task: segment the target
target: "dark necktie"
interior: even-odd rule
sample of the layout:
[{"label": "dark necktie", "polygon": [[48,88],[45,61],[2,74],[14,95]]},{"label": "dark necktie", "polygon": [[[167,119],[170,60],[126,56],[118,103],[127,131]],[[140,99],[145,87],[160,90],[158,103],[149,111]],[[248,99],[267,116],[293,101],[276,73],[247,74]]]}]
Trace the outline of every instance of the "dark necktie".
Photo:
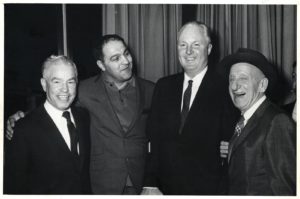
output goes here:
[{"label": "dark necktie", "polygon": [[67,120],[67,125],[70,136],[71,144],[71,151],[74,155],[78,155],[77,150],[78,137],[76,131],[76,129],[74,125],[71,120],[70,115],[71,114],[67,111],[65,111],[62,116]]},{"label": "dark necktie", "polygon": [[184,93],[183,101],[183,105],[181,113],[181,124],[180,128],[179,133],[181,133],[183,127],[187,116],[189,111],[190,99],[191,98],[192,86],[193,80],[189,80],[188,82],[188,86]]},{"label": "dark necktie", "polygon": [[234,146],[234,145],[238,139],[238,138],[240,135],[244,127],[244,122],[245,118],[242,116],[241,116],[237,124],[236,124],[234,133],[231,139],[229,144],[228,155],[228,161],[229,161],[231,156],[232,150]]}]

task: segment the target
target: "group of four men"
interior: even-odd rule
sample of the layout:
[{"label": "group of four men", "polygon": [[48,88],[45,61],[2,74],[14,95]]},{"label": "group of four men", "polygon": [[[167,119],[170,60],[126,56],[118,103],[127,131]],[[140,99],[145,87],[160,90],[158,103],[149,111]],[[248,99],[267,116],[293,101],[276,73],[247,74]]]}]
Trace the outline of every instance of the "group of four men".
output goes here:
[{"label": "group of four men", "polygon": [[[18,115],[11,117],[8,124],[7,136],[10,140],[7,145],[5,155],[4,192],[10,194],[154,194],[179,195],[214,195],[218,194],[259,195],[295,195],[296,163],[296,150],[295,125],[290,118],[267,99],[265,93],[272,80],[273,68],[262,54],[249,49],[241,49],[236,53],[225,58],[223,62],[227,72],[223,76],[219,76],[212,66],[208,66],[208,57],[212,50],[212,46],[208,27],[204,24],[194,21],[186,24],[179,30],[177,43],[178,57],[185,72],[160,79],[154,89],[154,84],[146,80],[137,77],[132,74],[132,57],[123,39],[116,35],[104,35],[95,51],[97,64],[103,73],[80,82],[78,90],[78,98],[73,107],[72,103],[76,95],[77,73],[75,64],[65,56],[52,56],[43,64],[41,83],[47,97],[47,101],[16,124],[12,139],[12,127]],[[228,159],[221,159],[219,147],[221,140],[230,138]],[[244,120],[236,125],[240,114]],[[226,83],[229,78],[229,91]],[[233,105],[239,109],[240,113],[235,109]]]}]

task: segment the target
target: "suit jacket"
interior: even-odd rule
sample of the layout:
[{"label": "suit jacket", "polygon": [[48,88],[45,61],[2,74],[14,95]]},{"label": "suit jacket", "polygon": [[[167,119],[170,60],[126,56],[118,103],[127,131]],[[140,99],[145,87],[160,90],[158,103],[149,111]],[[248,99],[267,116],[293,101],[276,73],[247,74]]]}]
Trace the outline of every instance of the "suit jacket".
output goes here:
[{"label": "suit jacket", "polygon": [[72,108],[72,111],[76,125],[76,129],[79,134],[79,147],[80,153],[79,158],[73,156],[64,139],[51,118],[46,111],[43,105],[41,105],[16,124],[14,138],[10,141],[6,147],[4,164],[5,168],[4,179],[4,193],[9,194],[86,194],[90,193],[89,166],[89,122],[87,113],[83,109]]},{"label": "suit jacket", "polygon": [[[157,83],[155,89],[152,102],[151,112],[147,129],[151,140],[151,153],[149,159],[147,177],[145,184],[148,186],[158,186],[164,194],[202,195],[207,194],[211,195],[219,193],[219,184],[221,173],[221,159],[219,153],[219,146],[222,135],[226,131],[232,131],[235,122],[231,121],[232,117],[225,117],[225,115],[231,113],[229,107],[234,107],[229,102],[229,106],[225,106],[229,100],[227,89],[221,80],[213,70],[208,68],[196,95],[187,117],[181,134],[179,134],[181,111],[181,103],[184,77],[183,73],[174,75],[160,79]],[[229,108],[226,112],[224,107]]]},{"label": "suit jacket", "polygon": [[138,109],[128,130],[124,131],[112,106],[101,75],[99,75],[81,82],[79,86],[79,104],[88,109],[91,117],[91,162],[90,169],[92,190],[94,194],[122,194],[128,174],[134,186],[139,193],[141,191],[144,175],[145,159],[147,151],[147,142],[145,130],[145,125],[151,102],[152,93],[154,88],[154,83],[136,77],[137,101],[137,105]]},{"label": "suit jacket", "polygon": [[268,100],[265,100],[248,121],[241,134],[233,147],[229,164],[229,178],[230,182],[229,187],[229,195],[295,195],[296,191],[296,138],[295,123],[282,111]]},{"label": "suit jacket", "polygon": [[282,108],[284,110],[288,113],[288,115],[292,116],[292,115],[296,101],[296,100],[288,104],[283,105]]}]

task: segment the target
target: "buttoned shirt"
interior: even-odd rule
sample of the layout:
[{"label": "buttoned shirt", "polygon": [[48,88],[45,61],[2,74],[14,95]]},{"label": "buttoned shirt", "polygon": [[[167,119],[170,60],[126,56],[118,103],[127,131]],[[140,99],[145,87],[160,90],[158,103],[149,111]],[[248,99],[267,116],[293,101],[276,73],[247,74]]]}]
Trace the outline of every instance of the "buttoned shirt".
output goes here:
[{"label": "buttoned shirt", "polygon": [[191,79],[185,72],[184,75],[183,89],[182,96],[181,104],[181,108],[182,110],[183,102],[183,97],[184,93],[188,86],[188,81],[191,80],[193,81],[192,88],[192,90],[191,95],[189,108],[191,107],[198,90],[207,71],[207,65],[202,71],[193,78]]},{"label": "buttoned shirt", "polygon": [[[62,115],[64,111],[57,109],[46,100],[46,101],[44,104],[46,111],[54,122],[56,126],[61,134],[65,142],[71,151],[71,148],[70,137],[67,125],[67,121]],[[64,110],[70,112],[71,121],[73,122],[74,126],[76,126],[72,113],[70,108],[66,110]]]},{"label": "buttoned shirt", "polygon": [[259,107],[264,101],[266,98],[265,94],[264,96],[263,96],[256,102],[246,111],[245,112],[243,115],[245,119],[244,121],[244,125],[245,127],[248,121]]},{"label": "buttoned shirt", "polygon": [[137,94],[136,89],[135,78],[133,77],[124,88],[120,89],[118,89],[114,83],[109,81],[105,79],[104,82],[107,89],[108,95],[111,103],[115,112],[124,131],[128,130],[133,119],[137,111]]}]

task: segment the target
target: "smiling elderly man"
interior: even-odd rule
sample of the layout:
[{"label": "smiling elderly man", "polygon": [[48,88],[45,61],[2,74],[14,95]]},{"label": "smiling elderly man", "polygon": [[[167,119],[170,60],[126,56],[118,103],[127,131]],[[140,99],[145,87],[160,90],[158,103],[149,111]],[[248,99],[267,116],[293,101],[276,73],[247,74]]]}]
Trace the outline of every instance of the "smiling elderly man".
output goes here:
[{"label": "smiling elderly man", "polygon": [[236,126],[234,134],[229,143],[228,161],[229,165],[229,195],[295,195],[296,191],[296,144],[295,123],[281,110],[268,99],[265,94],[270,85],[274,85],[273,78],[275,73],[273,67],[262,54],[256,51],[248,49],[239,49],[236,53],[225,58],[222,62],[230,70],[229,77],[229,92],[234,105],[241,111],[241,117]]},{"label": "smiling elderly man", "polygon": [[5,143],[4,186],[4,194],[90,194],[89,163],[89,145],[90,141],[89,132],[89,115],[84,109],[71,106],[76,96],[77,82],[77,69],[75,64],[69,57],[61,56],[50,56],[44,63],[42,67],[42,73],[41,84],[46,96],[45,103],[35,109],[17,123],[15,127],[15,134],[14,139],[10,142]]}]

